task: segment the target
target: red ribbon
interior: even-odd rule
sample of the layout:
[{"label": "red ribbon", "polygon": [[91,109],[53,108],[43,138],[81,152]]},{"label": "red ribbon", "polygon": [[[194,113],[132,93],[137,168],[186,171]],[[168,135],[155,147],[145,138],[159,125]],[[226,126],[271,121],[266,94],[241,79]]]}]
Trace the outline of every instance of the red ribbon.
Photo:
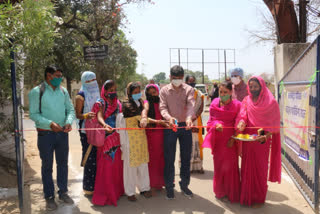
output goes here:
[{"label": "red ribbon", "polygon": [[[173,127],[169,127],[167,128],[163,127],[147,128],[112,128],[112,130],[139,130],[143,129],[148,130],[158,130],[171,129],[175,132],[177,132],[177,129],[184,129],[189,127],[183,126],[185,127],[178,127],[178,126],[174,124]],[[304,129],[309,128],[320,129],[320,127],[314,126],[295,126],[287,127],[282,126],[278,127],[246,127],[246,129],[250,129],[265,128],[263,129],[271,128],[275,129],[276,128],[282,129],[295,128]],[[82,128],[80,129],[71,129],[74,130],[78,131],[85,130],[104,130],[104,128]],[[190,128],[215,128],[215,126],[191,126]],[[18,130],[15,132],[32,131],[36,131],[36,129],[27,129],[23,130]],[[225,129],[233,129],[236,127],[222,127]],[[49,129],[48,131],[50,131]]]}]

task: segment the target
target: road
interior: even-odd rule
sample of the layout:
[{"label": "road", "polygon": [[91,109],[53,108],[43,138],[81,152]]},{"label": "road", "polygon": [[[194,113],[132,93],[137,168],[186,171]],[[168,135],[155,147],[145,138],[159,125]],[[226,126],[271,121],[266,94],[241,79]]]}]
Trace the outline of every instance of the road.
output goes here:
[{"label": "road", "polygon": [[[252,208],[218,200],[214,196],[212,188],[213,166],[212,156],[210,151],[205,148],[204,155],[204,164],[205,174],[201,175],[192,175],[191,180],[190,189],[194,192],[194,196],[191,200],[182,195],[179,186],[175,188],[176,199],[169,201],[165,199],[165,193],[163,192],[150,199],[146,199],[138,195],[138,201],[134,203],[128,201],[126,197],[122,196],[118,202],[118,207],[108,206],[93,206],[89,198],[85,197],[82,192],[82,178],[83,170],[80,166],[81,152],[81,145],[79,135],[76,131],[72,131],[69,136],[70,141],[69,172],[69,190],[71,197],[75,200],[75,205],[66,205],[59,203],[59,207],[57,211],[48,213],[45,209],[45,203],[42,193],[42,186],[40,174],[41,163],[36,145],[36,131],[25,132],[26,141],[26,150],[27,157],[25,178],[26,180],[26,187],[25,194],[26,200],[25,213],[47,213],[64,214],[77,213],[81,214],[98,213],[110,213],[114,214],[133,213],[148,213],[152,214],[175,213],[214,213],[218,214],[223,213],[266,213],[278,214],[289,213],[293,214],[310,213],[314,212],[309,206],[284,170],[282,174],[282,184],[269,183],[269,189],[265,205],[260,208]],[[33,129],[33,122],[28,119],[24,119],[24,129]],[[176,160],[176,175],[175,180],[179,181],[179,173]],[[208,113],[205,113],[204,118],[205,124],[208,117]],[[56,177],[55,171],[54,167],[54,177]]]}]

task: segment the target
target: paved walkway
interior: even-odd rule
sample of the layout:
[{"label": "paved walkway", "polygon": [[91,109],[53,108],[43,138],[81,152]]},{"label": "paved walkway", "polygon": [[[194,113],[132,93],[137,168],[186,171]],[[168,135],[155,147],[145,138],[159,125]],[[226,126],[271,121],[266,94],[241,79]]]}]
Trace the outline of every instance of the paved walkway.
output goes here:
[{"label": "paved walkway", "polygon": [[[217,214],[224,213],[255,213],[290,214],[313,213],[312,209],[309,206],[284,170],[282,175],[283,179],[281,184],[268,183],[269,189],[266,202],[264,206],[260,208],[252,208],[220,201],[215,198],[212,189],[213,165],[212,157],[209,150],[205,150],[204,155],[204,161],[205,175],[192,175],[190,188],[194,193],[194,199],[188,199],[181,194],[179,187],[176,187],[176,199],[169,201],[165,199],[165,193],[163,192],[152,198],[148,199],[138,196],[138,201],[134,203],[128,201],[125,196],[121,197],[117,207],[109,206],[100,207],[91,205],[90,199],[83,196],[82,189],[82,176],[83,170],[80,166],[81,152],[81,147],[79,135],[76,131],[72,131],[70,135],[69,181],[69,188],[71,197],[75,200],[75,205],[69,206],[63,204],[59,204],[59,209],[54,212],[46,212],[45,207],[45,202],[43,198],[40,171],[41,165],[36,144],[36,132],[25,132],[27,143],[27,168],[25,176],[27,181],[26,184],[26,191],[25,195],[27,200],[26,207],[26,213],[49,213],[62,214],[77,213],[81,214],[98,213],[110,213],[114,214],[135,213],[163,214],[170,213],[213,213]],[[25,128],[32,128],[33,124],[30,120],[25,120]],[[178,181],[180,177],[176,169],[176,176],[175,180]]]}]

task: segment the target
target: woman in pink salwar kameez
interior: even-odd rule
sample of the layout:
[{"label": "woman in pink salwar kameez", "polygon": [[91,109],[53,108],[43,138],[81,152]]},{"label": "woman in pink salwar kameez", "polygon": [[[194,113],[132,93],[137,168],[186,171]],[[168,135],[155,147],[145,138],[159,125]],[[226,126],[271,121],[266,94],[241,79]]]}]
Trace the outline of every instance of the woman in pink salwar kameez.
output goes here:
[{"label": "woman in pink salwar kameez", "polygon": [[211,126],[208,129],[208,133],[204,141],[203,147],[207,148],[211,148],[213,156],[214,166],[213,186],[213,190],[217,198],[221,199],[227,197],[230,202],[239,202],[240,188],[240,179],[238,163],[238,150],[236,146],[230,147],[233,141],[232,141],[231,137],[234,133],[235,129],[234,130],[236,118],[240,110],[241,104],[238,100],[232,100],[232,84],[229,80],[220,84],[219,91],[219,95],[220,97],[213,100],[210,106],[210,117],[207,126]]},{"label": "woman in pink salwar kameez", "polygon": [[[249,95],[243,99],[240,113],[237,119],[237,129],[247,134],[257,134],[257,131],[260,127],[264,129],[265,133],[254,142],[242,142],[241,184],[240,203],[245,205],[262,204],[265,202],[268,187],[267,180],[280,183],[281,181],[281,149],[279,128],[280,124],[280,112],[278,104],[269,90],[266,86],[265,82],[260,76],[254,76],[248,80],[248,91]],[[269,180],[268,177],[268,167],[269,159],[270,157]],[[271,156],[269,154],[271,146]]]}]

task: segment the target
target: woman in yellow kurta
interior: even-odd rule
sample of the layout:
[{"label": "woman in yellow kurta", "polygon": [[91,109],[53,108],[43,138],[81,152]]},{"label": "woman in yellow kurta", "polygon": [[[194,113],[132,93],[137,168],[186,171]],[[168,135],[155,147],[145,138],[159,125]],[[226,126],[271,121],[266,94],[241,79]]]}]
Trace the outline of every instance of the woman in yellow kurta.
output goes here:
[{"label": "woman in yellow kurta", "polygon": [[[144,129],[132,129],[134,130],[120,131],[121,150],[123,154],[124,166],[124,187],[129,201],[136,201],[135,192],[136,186],[137,186],[141,194],[147,198],[151,197],[149,176],[148,167],[149,157],[147,139],[146,134]],[[137,83],[130,83],[127,87],[127,93],[128,97],[123,103],[123,117],[121,114],[117,119],[117,124],[121,127],[125,126],[127,128],[140,128],[140,123],[141,115],[143,108],[143,103],[141,98],[140,85]]]}]

